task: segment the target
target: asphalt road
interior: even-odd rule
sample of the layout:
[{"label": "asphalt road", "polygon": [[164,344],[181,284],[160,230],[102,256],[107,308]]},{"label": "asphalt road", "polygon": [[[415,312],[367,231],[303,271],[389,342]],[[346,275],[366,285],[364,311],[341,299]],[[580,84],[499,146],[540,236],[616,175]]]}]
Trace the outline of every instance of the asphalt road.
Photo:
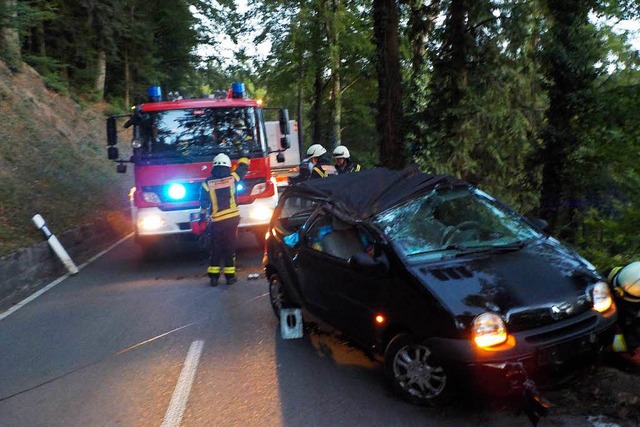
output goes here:
[{"label": "asphalt road", "polygon": [[[232,286],[208,287],[205,256],[191,245],[165,247],[155,259],[145,258],[130,238],[121,244],[0,321],[0,426],[355,426],[530,426],[526,418],[495,408],[489,410],[464,400],[443,409],[417,407],[399,400],[385,384],[381,365],[341,339],[338,333],[321,324],[309,324],[302,339],[282,340],[278,322],[269,306],[266,279],[248,280],[248,273],[261,273],[261,253],[251,235],[242,235],[238,254],[239,282]],[[539,425],[593,425],[582,418],[543,419]]]}]

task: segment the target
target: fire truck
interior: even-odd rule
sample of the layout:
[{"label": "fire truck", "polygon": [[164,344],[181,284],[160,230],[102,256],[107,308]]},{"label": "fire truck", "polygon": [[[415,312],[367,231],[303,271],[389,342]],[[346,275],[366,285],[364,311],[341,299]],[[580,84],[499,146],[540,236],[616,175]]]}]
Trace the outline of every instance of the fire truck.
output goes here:
[{"label": "fire truck", "polygon": [[[259,243],[263,241],[267,225],[278,200],[276,180],[272,175],[270,157],[283,164],[284,151],[289,148],[290,123],[287,110],[279,109],[278,128],[280,140],[270,148],[268,143],[263,109],[260,101],[249,99],[243,83],[234,83],[231,89],[197,99],[183,99],[172,94],[171,99],[163,100],[160,87],[150,87],[147,94],[150,101],[134,106],[132,114],[111,116],[107,120],[107,158],[116,161],[118,173],[127,173],[127,163],[133,163],[135,185],[129,195],[136,242],[144,247],[155,242],[159,237],[184,236],[192,232],[192,220],[199,215],[199,198],[201,183],[211,172],[213,157],[222,152],[232,158],[232,169],[236,167],[238,159],[245,156],[250,159],[249,171],[237,187],[240,216],[239,230],[254,232]],[[116,146],[118,142],[117,119],[127,117],[125,128],[132,127],[132,156],[128,159],[122,159]],[[243,136],[238,140],[237,131],[240,126]]]}]

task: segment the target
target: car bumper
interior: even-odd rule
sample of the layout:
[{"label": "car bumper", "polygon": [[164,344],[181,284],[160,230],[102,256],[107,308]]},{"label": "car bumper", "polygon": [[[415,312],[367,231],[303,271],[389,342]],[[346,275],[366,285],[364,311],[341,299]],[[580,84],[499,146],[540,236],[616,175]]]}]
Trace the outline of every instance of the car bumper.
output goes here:
[{"label": "car bumper", "polygon": [[510,338],[511,344],[499,346],[492,350],[479,349],[468,340],[439,338],[426,339],[426,344],[444,361],[448,361],[461,376],[460,380],[472,382],[474,387],[493,392],[509,392],[510,386],[507,375],[514,366],[521,366],[529,377],[544,383],[549,380],[550,374],[567,369],[582,360],[595,355],[604,347],[612,342],[616,318],[614,310],[608,318],[592,312],[587,312],[558,324],[515,333]]}]

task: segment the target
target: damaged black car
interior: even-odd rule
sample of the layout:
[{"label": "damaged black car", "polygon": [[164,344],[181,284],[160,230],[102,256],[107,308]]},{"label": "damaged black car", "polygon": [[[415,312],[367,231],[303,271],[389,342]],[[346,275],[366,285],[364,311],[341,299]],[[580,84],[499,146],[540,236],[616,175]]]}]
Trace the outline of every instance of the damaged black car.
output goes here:
[{"label": "damaged black car", "polygon": [[383,360],[386,374],[395,390],[406,400],[419,404],[445,404],[462,385],[507,393],[527,380],[593,356],[611,341],[617,315],[607,284],[593,266],[572,250],[541,230],[537,222],[529,220],[476,187],[449,176],[425,174],[412,167],[401,171],[378,168],[362,172],[308,181],[286,188],[273,215],[265,245],[264,265],[269,284],[270,301],[277,316],[283,308],[299,308],[343,332],[346,336]]}]

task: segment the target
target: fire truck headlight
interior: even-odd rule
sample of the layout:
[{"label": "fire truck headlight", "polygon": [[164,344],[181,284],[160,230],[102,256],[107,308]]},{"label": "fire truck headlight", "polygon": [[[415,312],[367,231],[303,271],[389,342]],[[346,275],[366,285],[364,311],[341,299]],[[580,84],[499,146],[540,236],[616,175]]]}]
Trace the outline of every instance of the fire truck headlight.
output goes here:
[{"label": "fire truck headlight", "polygon": [[138,219],[138,227],[142,230],[149,231],[156,230],[163,226],[164,222],[161,217],[154,215],[143,217]]},{"label": "fire truck headlight", "polygon": [[171,185],[168,190],[168,196],[174,200],[179,200],[183,199],[186,195],[186,189],[184,185],[175,183]]},{"label": "fire truck headlight", "polygon": [[251,192],[251,195],[257,195],[267,190],[267,184],[265,183],[257,183],[253,188]]},{"label": "fire truck headlight", "polygon": [[264,221],[269,220],[273,213],[273,208],[268,206],[259,205],[252,208],[249,213],[250,218],[255,220]]},{"label": "fire truck headlight", "polygon": [[155,193],[151,192],[143,192],[142,194],[142,198],[145,202],[150,203],[154,203],[158,204],[161,203],[159,196]]}]

